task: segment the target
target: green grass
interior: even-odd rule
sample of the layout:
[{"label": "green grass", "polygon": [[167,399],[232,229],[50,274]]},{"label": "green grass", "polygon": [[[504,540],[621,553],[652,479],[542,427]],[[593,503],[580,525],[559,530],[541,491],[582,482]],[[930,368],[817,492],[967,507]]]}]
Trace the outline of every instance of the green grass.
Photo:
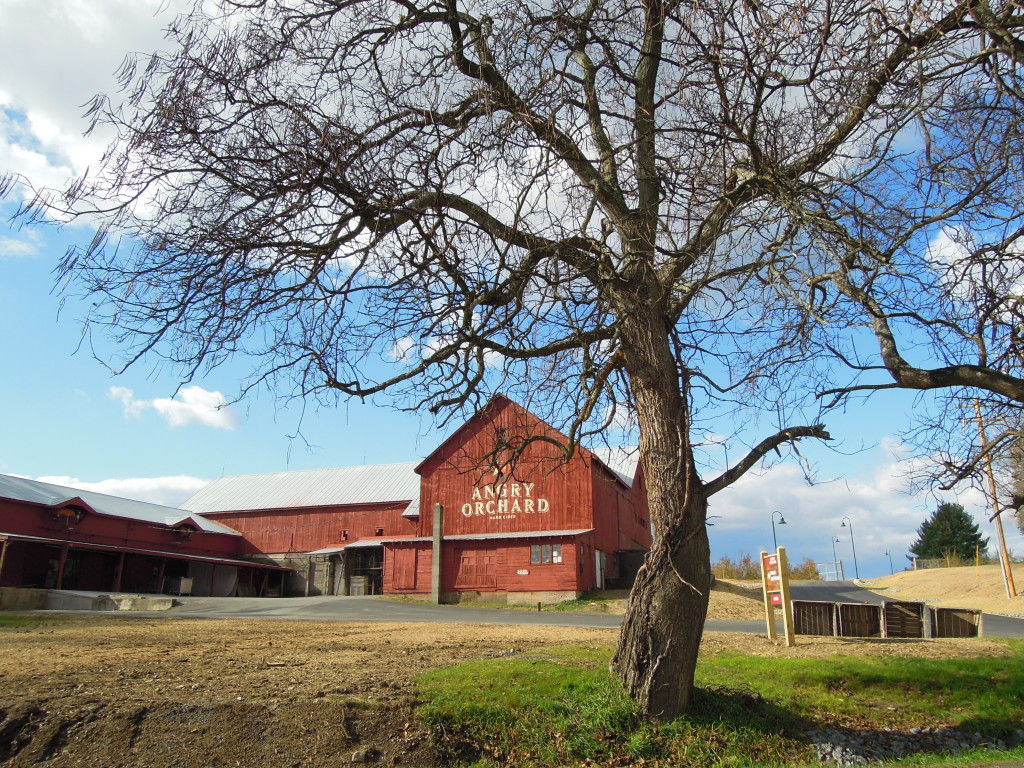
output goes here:
[{"label": "green grass", "polygon": [[36,627],[62,623],[66,623],[72,620],[72,617],[60,615],[12,613],[0,612],[0,631],[7,629],[15,629]]},{"label": "green grass", "polygon": [[[443,764],[483,766],[657,766],[742,768],[811,765],[815,757],[802,739],[803,731],[838,722],[862,728],[904,728],[924,724],[947,724],[997,737],[1021,726],[1024,719],[1024,642],[1015,642],[1009,657],[943,660],[875,657],[839,657],[827,660],[766,658],[724,654],[701,660],[695,702],[686,716],[659,726],[643,722],[608,671],[609,649],[556,648],[517,657],[477,661],[426,673],[417,679],[422,702],[418,715],[431,729]],[[930,755],[906,761],[918,765],[958,765],[1024,757],[1024,749],[1006,753],[974,751],[967,760]]]},{"label": "green grass", "polygon": [[725,686],[740,685],[749,680],[756,680],[759,693],[787,708],[812,717],[824,712],[836,712],[852,718],[866,718],[883,726],[929,724],[950,718],[967,728],[996,733],[1021,726],[1024,712],[1024,645],[1018,641],[1013,656],[945,660],[897,657],[840,657],[824,663],[813,659],[767,659],[731,654],[705,659],[698,669],[702,682]]}]

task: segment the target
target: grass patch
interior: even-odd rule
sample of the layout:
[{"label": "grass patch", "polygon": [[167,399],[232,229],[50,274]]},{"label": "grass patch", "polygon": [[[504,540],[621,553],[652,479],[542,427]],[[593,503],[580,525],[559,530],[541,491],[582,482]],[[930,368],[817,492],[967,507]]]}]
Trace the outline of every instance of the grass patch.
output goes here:
[{"label": "grass patch", "polygon": [[786,708],[815,719],[834,713],[856,722],[868,721],[882,727],[911,726],[946,722],[1000,737],[1021,724],[1024,708],[1024,641],[1008,641],[1014,649],[1010,656],[948,659],[927,659],[892,656],[870,657],[839,657],[827,660],[762,658],[731,654],[701,660],[697,678],[705,684],[734,687],[755,679],[758,693]]},{"label": "grass patch", "polygon": [[7,629],[32,628],[56,624],[66,623],[72,620],[70,616],[55,614],[40,614],[10,613],[0,612],[0,631]]},{"label": "grass patch", "polygon": [[[950,725],[1000,738],[1021,725],[1024,709],[1024,642],[1012,642],[1010,656],[945,660],[877,657],[838,657],[826,660],[767,658],[725,654],[701,660],[695,701],[688,714],[668,724],[654,725],[643,721],[608,670],[609,649],[551,648],[515,657],[476,661],[426,673],[416,679],[422,704],[418,715],[432,730],[439,755],[447,764],[483,766],[661,766],[742,768],[807,765],[816,762],[802,735],[807,730],[835,724],[866,728],[909,728],[920,724]],[[975,751],[967,759],[926,755],[905,761],[911,765],[959,765],[1011,759],[1023,750],[1006,753]]]}]

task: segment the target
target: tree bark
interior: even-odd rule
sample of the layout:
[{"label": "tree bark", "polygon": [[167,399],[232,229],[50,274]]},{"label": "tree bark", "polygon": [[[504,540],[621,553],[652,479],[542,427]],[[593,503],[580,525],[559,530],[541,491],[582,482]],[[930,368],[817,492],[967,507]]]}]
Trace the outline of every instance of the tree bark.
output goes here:
[{"label": "tree bark", "polygon": [[[629,599],[611,667],[646,717],[656,721],[669,721],[683,713],[692,700],[695,671],[707,608],[710,577],[710,554],[706,530],[702,521],[682,542],[656,541],[639,573]],[[687,516],[703,520],[706,499],[691,497]]]},{"label": "tree bark", "polygon": [[654,531],[654,544],[639,573],[627,605],[612,668],[646,717],[659,721],[671,720],[683,712],[691,701],[695,668],[707,609],[710,580],[710,552],[706,529],[707,492],[696,473],[689,437],[690,415],[686,390],[687,374],[673,356],[663,314],[649,305],[622,321],[622,359],[633,389],[640,428],[640,458],[644,470],[650,515]]}]

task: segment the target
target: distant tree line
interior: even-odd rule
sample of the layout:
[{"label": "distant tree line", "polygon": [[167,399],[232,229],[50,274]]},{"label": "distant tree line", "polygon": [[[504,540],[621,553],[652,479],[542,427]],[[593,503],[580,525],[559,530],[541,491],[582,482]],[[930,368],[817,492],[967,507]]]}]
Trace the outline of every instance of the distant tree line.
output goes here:
[{"label": "distant tree line", "polygon": [[[712,573],[717,578],[744,580],[760,580],[761,576],[759,560],[748,553],[742,553],[738,559],[734,560],[726,555],[712,563]],[[819,578],[816,564],[812,558],[806,557],[794,567],[790,565],[789,574],[790,578],[796,580],[815,580]]]}]

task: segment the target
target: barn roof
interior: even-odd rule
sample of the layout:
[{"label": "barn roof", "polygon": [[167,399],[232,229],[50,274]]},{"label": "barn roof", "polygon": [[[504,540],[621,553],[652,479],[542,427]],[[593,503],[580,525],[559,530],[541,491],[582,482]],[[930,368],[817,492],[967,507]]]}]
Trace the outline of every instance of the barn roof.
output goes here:
[{"label": "barn roof", "polygon": [[623,447],[609,447],[589,448],[590,452],[603,464],[609,469],[628,487],[633,487],[639,461],[639,451],[637,446],[625,446]]},{"label": "barn roof", "polygon": [[85,490],[66,487],[8,475],[0,475],[0,498],[26,502],[52,508],[72,505],[85,507],[87,511],[107,516],[125,518],[170,527],[189,522],[202,531],[240,536],[238,532],[222,524],[204,518],[200,515],[174,508]]},{"label": "barn roof", "polygon": [[212,481],[183,503],[181,508],[201,513],[243,510],[259,510],[395,502],[419,505],[420,477],[415,473],[416,462],[398,463],[225,477]]}]

